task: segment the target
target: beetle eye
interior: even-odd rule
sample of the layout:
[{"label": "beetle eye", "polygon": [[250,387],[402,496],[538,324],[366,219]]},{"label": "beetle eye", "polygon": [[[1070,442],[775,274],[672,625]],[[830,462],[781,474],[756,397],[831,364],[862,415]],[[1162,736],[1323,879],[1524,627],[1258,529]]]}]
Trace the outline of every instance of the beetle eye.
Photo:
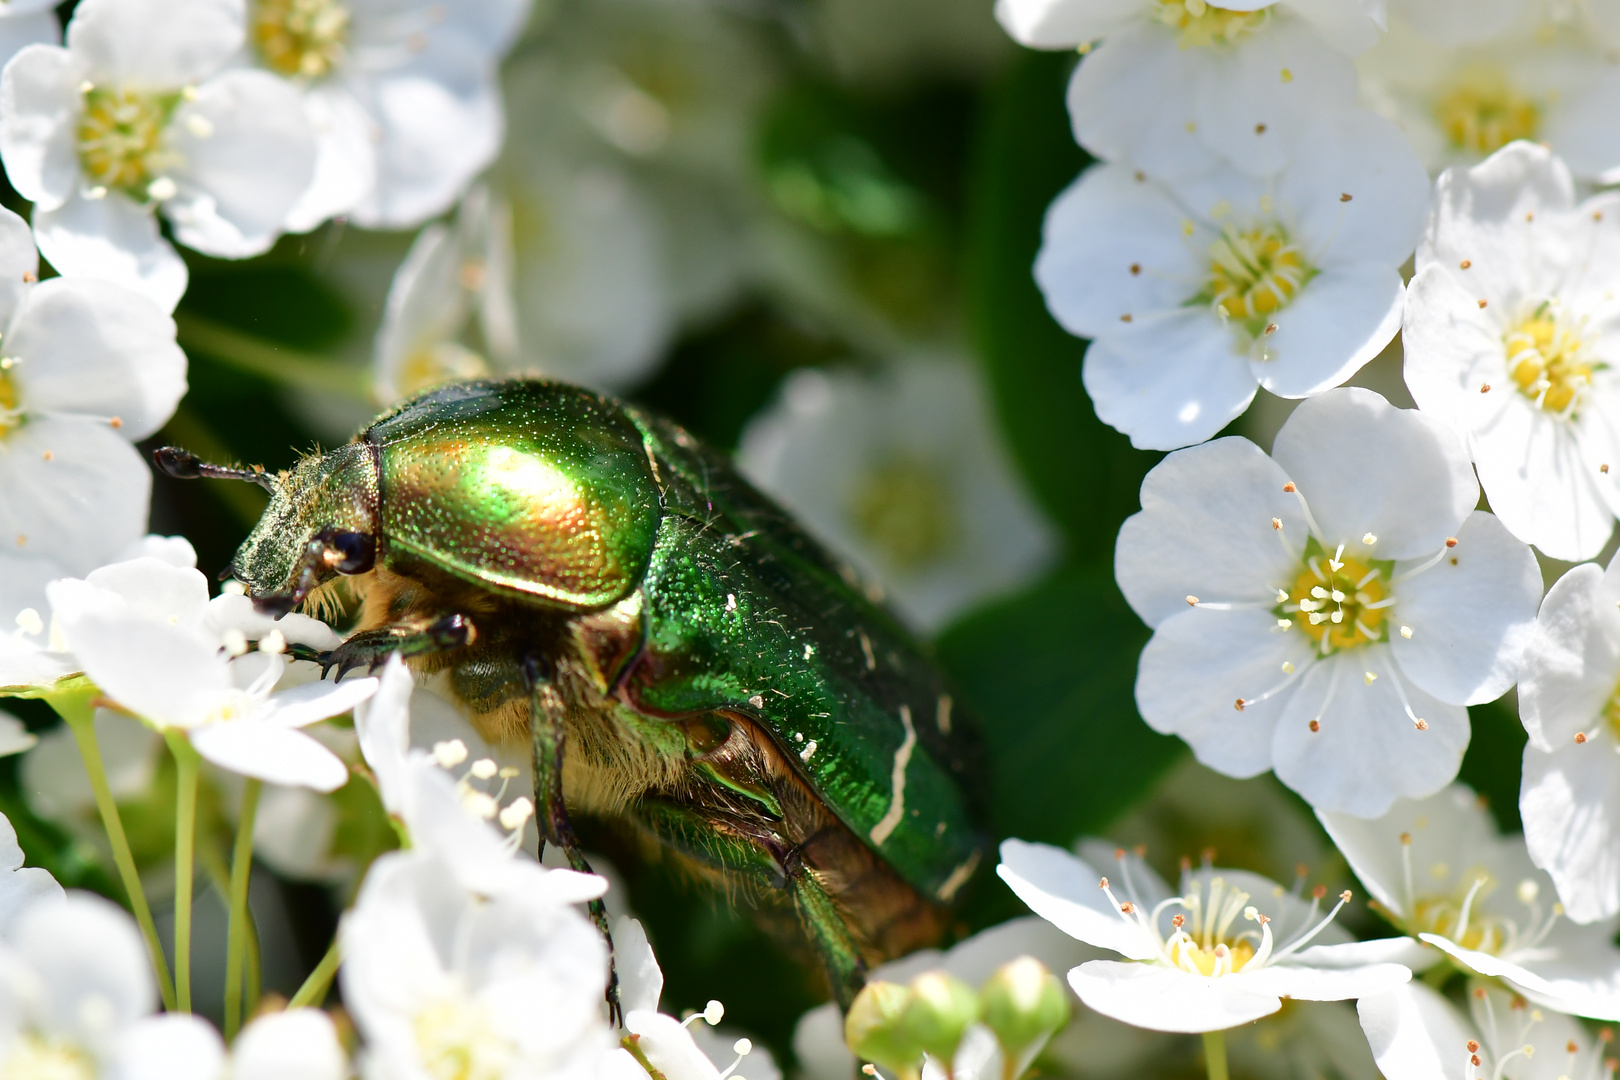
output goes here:
[{"label": "beetle eye", "polygon": [[330,547],[342,556],[341,560],[334,564],[334,569],[339,573],[345,575],[353,575],[365,573],[372,569],[375,561],[375,542],[372,537],[363,533],[350,531],[340,531],[333,534],[329,539]]}]

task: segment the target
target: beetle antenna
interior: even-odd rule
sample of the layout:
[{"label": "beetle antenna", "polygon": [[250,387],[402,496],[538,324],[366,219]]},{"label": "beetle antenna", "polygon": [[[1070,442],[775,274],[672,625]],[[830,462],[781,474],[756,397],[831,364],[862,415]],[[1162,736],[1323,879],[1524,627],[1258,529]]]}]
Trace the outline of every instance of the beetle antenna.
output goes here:
[{"label": "beetle antenna", "polygon": [[205,462],[193,453],[173,446],[164,446],[154,451],[153,458],[156,465],[166,475],[178,479],[195,479],[204,478],[237,480],[255,483],[269,493],[275,494],[275,485],[269,474],[260,466],[245,469],[218,465]]}]

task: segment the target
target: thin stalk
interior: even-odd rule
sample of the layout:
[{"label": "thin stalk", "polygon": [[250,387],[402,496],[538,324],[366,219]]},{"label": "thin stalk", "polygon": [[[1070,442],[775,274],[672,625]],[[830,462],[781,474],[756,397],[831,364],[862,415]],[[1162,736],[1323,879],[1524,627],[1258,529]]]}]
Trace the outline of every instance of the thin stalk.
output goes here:
[{"label": "thin stalk", "polygon": [[329,395],[334,393],[369,401],[369,389],[365,373],[341,363],[305,353],[246,334],[209,319],[188,312],[176,315],[179,343],[187,349],[201,352],[221,363],[283,385],[297,387]]},{"label": "thin stalk", "polygon": [[94,701],[99,692],[92,684],[86,683],[71,689],[42,696],[66,722],[76,741],[90,781],[96,802],[130,906],[146,943],[165,1009],[174,1010],[176,1003],[175,989],[155,924],[106,774],[94,730]]},{"label": "thin stalk", "polygon": [[259,1005],[262,987],[261,955],[257,926],[250,907],[245,912],[246,919],[245,932],[245,970],[246,984],[245,1015],[252,1016],[256,1014]]},{"label": "thin stalk", "polygon": [[247,778],[244,785],[230,879],[224,1011],[224,1032],[227,1042],[233,1040],[240,1025],[243,990],[243,965],[245,948],[248,889],[253,855],[253,829],[262,782],[253,778]]},{"label": "thin stalk", "polygon": [[182,732],[166,732],[166,739],[177,766],[177,797],[175,847],[175,925],[174,948],[177,1010],[181,1012],[191,1012],[191,935],[196,813],[199,757]]},{"label": "thin stalk", "polygon": [[335,935],[327,952],[289,1002],[286,1008],[291,1009],[305,1006],[318,1007],[324,999],[341,961],[338,937]]},{"label": "thin stalk", "polygon": [[1207,1080],[1229,1080],[1227,1054],[1223,1031],[1219,1031],[1205,1032],[1202,1036],[1206,1060]]}]

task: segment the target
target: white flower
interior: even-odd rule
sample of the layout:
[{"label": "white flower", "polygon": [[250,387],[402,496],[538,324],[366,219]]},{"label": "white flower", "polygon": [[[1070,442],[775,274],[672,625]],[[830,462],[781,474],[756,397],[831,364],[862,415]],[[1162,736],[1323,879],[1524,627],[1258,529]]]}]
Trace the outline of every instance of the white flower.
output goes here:
[{"label": "white flower", "polygon": [[[1243,871],[1205,867],[1184,870],[1179,896],[1173,893],[1139,857],[1115,848],[1119,877],[1102,877],[1088,861],[1057,848],[1013,839],[1003,842],[998,874],[1032,910],[1078,940],[1123,955],[1128,962],[1092,959],[1069,972],[1069,982],[1084,1003],[1098,1012],[1136,1026],[1163,1031],[1195,1033],[1224,1030],[1279,1011],[1282,998],[1323,1001],[1354,999],[1394,987],[1410,979],[1410,970],[1396,962],[1408,952],[1398,938],[1355,943],[1331,921],[1350,895],[1348,891],[1325,917],[1320,912],[1320,889],[1309,903],[1264,878]],[[1109,859],[1109,845],[1093,840],[1082,848],[1091,860]]]},{"label": "white flower", "polygon": [[1442,425],[1420,412],[1396,409],[1372,392],[1347,387],[1300,404],[1276,437],[1272,458],[1241,437],[1223,439],[1169,455],[1143,482],[1143,510],[1124,523],[1116,549],[1116,576],[1131,607],[1156,631],[1142,655],[1136,686],[1137,705],[1151,727],[1186,738],[1202,763],[1232,776],[1249,777],[1269,768],[1317,808],[1376,817],[1397,797],[1422,797],[1454,778],[1470,733],[1465,705],[1495,699],[1513,685],[1542,581],[1532,553],[1488,513],[1474,511],[1478,490],[1461,445]]},{"label": "white flower", "polygon": [[1598,554],[1611,532],[1620,499],[1620,307],[1614,289],[1620,274],[1620,195],[1606,193],[1577,205],[1570,171],[1545,148],[1519,141],[1472,168],[1448,170],[1439,180],[1438,195],[1410,285],[1403,333],[1406,381],[1418,406],[1451,426],[1465,440],[1492,508],[1513,533],[1556,559],[1581,560]]},{"label": "white flower", "polygon": [[39,605],[39,592],[50,578],[87,572],[119,554],[144,533],[151,482],[149,468],[131,443],[148,437],[168,419],[186,389],[186,358],[175,343],[174,322],[141,296],[97,280],[56,279],[37,284],[38,258],[27,225],[11,212],[0,210],[0,425],[0,536],[19,560],[7,563],[3,618],[8,625],[21,608]]},{"label": "white flower", "polygon": [[33,45],[19,53],[0,76],[0,153],[13,186],[34,204],[34,236],[47,259],[64,275],[107,279],[144,293],[165,310],[172,310],[187,285],[186,266],[160,233],[153,211],[160,211],[181,243],[206,254],[241,259],[269,249],[289,208],[311,182],[315,143],[294,88],[263,72],[223,69],[244,40],[244,3],[236,0],[84,0],[67,27],[66,46]]},{"label": "white flower", "polygon": [[[85,674],[112,699],[159,730],[182,730],[202,757],[230,771],[272,782],[330,791],[347,782],[348,770],[338,757],[299,728],[350,710],[376,690],[377,679],[359,679],[339,684],[316,681],[273,693],[289,662],[282,654],[261,649],[232,659],[219,634],[206,633],[207,617],[217,609],[206,601],[206,582],[195,570],[173,570],[180,578],[172,595],[141,596],[139,603],[108,593],[97,597],[95,573],[85,583],[57,582],[51,588],[53,604],[65,638]],[[155,574],[161,564],[141,559],[97,574]],[[202,596],[185,596],[185,581]]]},{"label": "white flower", "polygon": [[590,1080],[597,1060],[614,1048],[603,1005],[608,958],[601,936],[571,904],[601,894],[602,879],[532,867],[537,878],[523,887],[484,897],[466,891],[451,868],[431,849],[382,856],[371,868],[355,906],[340,926],[342,996],[368,1046],[362,1075],[393,1080],[426,1080],[458,1067],[470,1076],[571,1077]]},{"label": "white flower", "polygon": [[1355,71],[1345,54],[1371,46],[1378,32],[1371,5],[1353,0],[1265,0],[1224,6],[1199,0],[998,0],[995,14],[1018,42],[1041,48],[1081,47],[1085,55],[1069,86],[1068,103],[1076,138],[1095,158],[1129,164],[1169,181],[1205,174],[1223,160],[1252,176],[1265,176],[1310,152],[1293,144],[1327,113],[1356,104]]},{"label": "white flower", "polygon": [[47,870],[35,867],[23,867],[24,854],[19,845],[15,829],[4,814],[0,814],[0,939],[4,939],[9,928],[25,909],[35,902],[63,896],[63,890]]},{"label": "white flower", "polygon": [[1499,837],[1489,812],[1466,786],[1457,785],[1422,801],[1401,800],[1376,821],[1319,811],[1318,816],[1362,883],[1398,928],[1444,952],[1463,969],[1499,979],[1531,1001],[1553,1010],[1602,1019],[1620,1019],[1620,951],[1612,942],[1620,917],[1580,926],[1564,917],[1550,878],[1532,865],[1521,837]]},{"label": "white flower", "polygon": [[1562,1013],[1527,1006],[1523,999],[1476,979],[1468,989],[1469,1015],[1465,1015],[1432,988],[1418,981],[1381,994],[1364,997],[1357,1003],[1362,1025],[1382,1075],[1389,1080],[1499,1080],[1504,1076],[1519,1080],[1610,1080],[1615,1073],[1606,1039],[1594,1040],[1582,1025]]},{"label": "white flower", "polygon": [[1620,37],[1603,35],[1598,10],[1608,4],[1559,4],[1538,0],[1423,0],[1406,4],[1384,37],[1358,60],[1363,100],[1401,126],[1426,166],[1436,172],[1449,165],[1472,163],[1519,138],[1543,144],[1564,159],[1580,179],[1604,184],[1620,180],[1620,132],[1611,119],[1620,99],[1620,67],[1613,50]]},{"label": "white flower", "polygon": [[998,436],[978,379],[965,363],[916,358],[898,364],[877,380],[850,373],[797,372],[788,379],[777,406],[753,420],[742,436],[738,462],[745,473],[794,512],[811,530],[883,587],[903,617],[925,631],[936,630],[968,606],[1031,581],[1051,564],[1058,546],[1054,532],[1027,495]]},{"label": "white flower", "polygon": [[[488,188],[480,186],[467,193],[452,225],[433,223],[422,229],[396,273],[388,294],[383,322],[377,334],[373,362],[373,391],[380,402],[389,403],[442,382],[486,376],[494,369],[510,369],[517,353],[515,314],[512,292],[511,212],[505,203],[492,198]],[[482,353],[462,341],[475,319]]]},{"label": "white flower", "polygon": [[1393,125],[1369,113],[1350,110],[1317,119],[1293,162],[1270,181],[1250,180],[1227,164],[1195,182],[1167,187],[1125,163],[1100,164],[1085,172],[1048,210],[1035,275],[1054,317],[1074,335],[1091,338],[1082,375],[1099,417],[1145,448],[1169,449],[1207,440],[1246,409],[1258,386],[1284,397],[1308,397],[1343,382],[1377,354],[1399,329],[1403,291],[1399,270],[1418,237],[1428,196],[1427,177]]},{"label": "white flower", "polygon": [[[1065,971],[1087,960],[1103,958],[1107,953],[1079,942],[1039,916],[1024,916],[987,928],[952,946],[949,950],[923,949],[871,970],[867,980],[904,984],[927,971],[941,970],[975,987],[981,986],[999,967],[1022,956],[1032,956],[1053,971]],[[808,1080],[846,1080],[857,1072],[859,1061],[845,1043],[843,1017],[835,1003],[826,1003],[801,1015],[795,1027],[791,1046]],[[749,1063],[749,1080],[753,1080],[757,1070]]]},{"label": "white flower", "polygon": [[8,0],[0,9],[0,68],[24,48],[33,44],[51,45],[60,42],[61,28],[54,11],[58,5],[51,0]]},{"label": "white flower", "polygon": [[496,67],[528,13],[529,0],[468,0],[447,4],[437,0],[258,0],[250,5],[246,50],[249,61],[293,81],[300,89],[318,148],[312,183],[286,216],[289,231],[306,232],[332,216],[349,216],[367,228],[411,228],[448,209],[475,175],[494,159],[504,130]]},{"label": "white flower", "polygon": [[1620,600],[1620,561],[1617,557],[1605,570],[1590,562],[1573,568],[1555,582],[1543,602],[1526,654],[1519,692],[1519,714],[1530,737],[1524,753],[1520,807],[1530,858],[1550,874],[1568,916],[1583,923],[1620,914],[1620,797]]}]

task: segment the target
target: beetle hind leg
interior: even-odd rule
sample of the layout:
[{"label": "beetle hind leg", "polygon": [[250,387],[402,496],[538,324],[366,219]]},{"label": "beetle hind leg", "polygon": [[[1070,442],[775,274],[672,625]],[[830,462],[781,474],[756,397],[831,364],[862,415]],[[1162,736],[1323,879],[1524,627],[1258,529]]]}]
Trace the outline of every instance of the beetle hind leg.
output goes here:
[{"label": "beetle hind leg", "polygon": [[[547,665],[538,657],[530,656],[524,660],[523,670],[530,697],[530,724],[533,748],[533,770],[540,850],[536,855],[543,855],[545,843],[551,842],[563,850],[573,871],[592,873],[572,826],[563,798],[564,717],[566,704],[560,692],[548,676]],[[587,911],[608,946],[610,962],[606,996],[612,1022],[622,1027],[622,1009],[619,998],[619,985],[607,912],[602,899],[588,901]]]}]

